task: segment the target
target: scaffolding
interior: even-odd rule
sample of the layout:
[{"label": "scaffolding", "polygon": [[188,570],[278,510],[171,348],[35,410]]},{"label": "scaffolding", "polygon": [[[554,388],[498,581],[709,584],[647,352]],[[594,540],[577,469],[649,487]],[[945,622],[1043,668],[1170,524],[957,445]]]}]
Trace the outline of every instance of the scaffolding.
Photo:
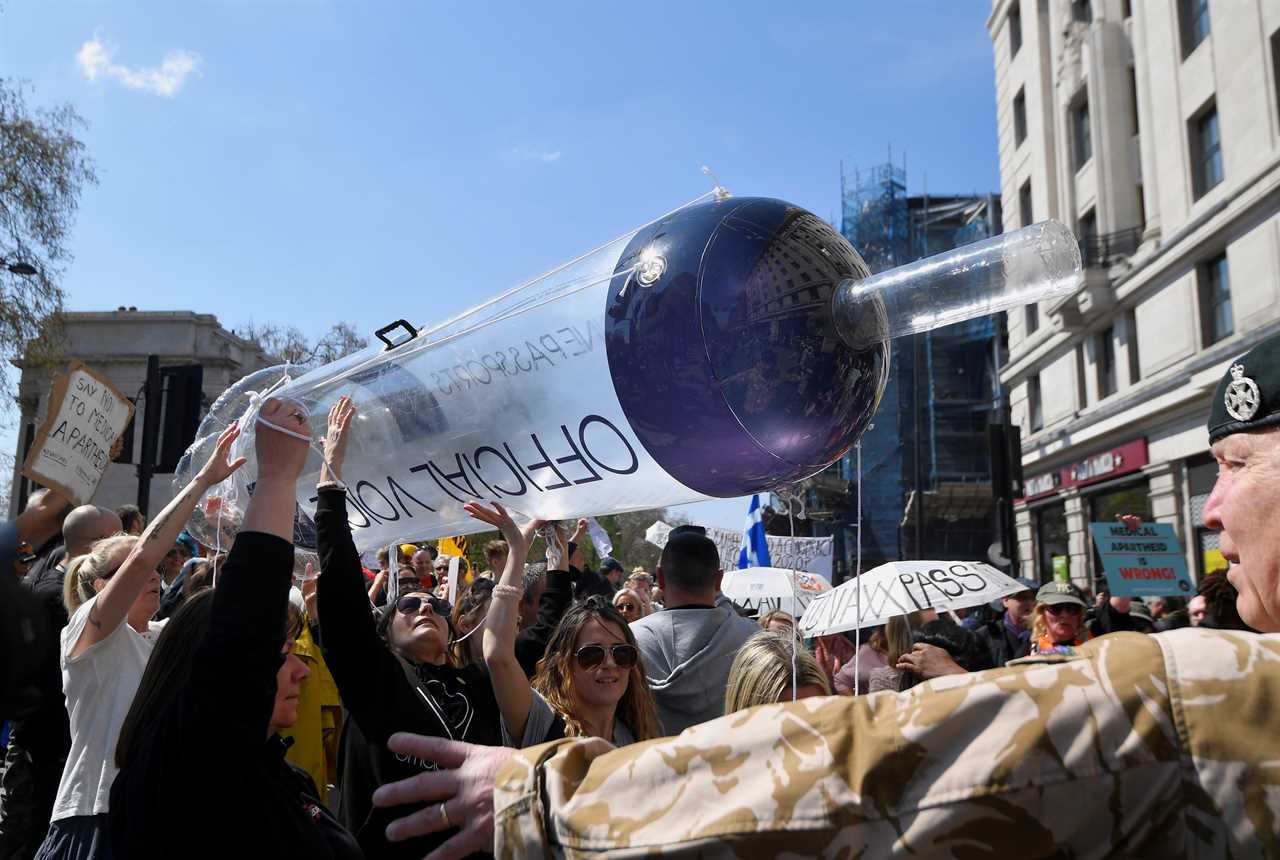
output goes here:
[{"label": "scaffolding", "polygon": [[[861,481],[863,498],[876,501],[864,507],[861,533],[864,570],[880,562],[912,557],[981,558],[992,539],[990,464],[986,432],[1001,404],[998,369],[1002,324],[995,318],[970,321],[891,343],[890,377],[874,422],[862,438],[862,474],[858,475],[850,457],[829,470],[852,490]],[[875,273],[1000,233],[999,199],[993,195],[908,195],[906,168],[887,163],[841,175],[842,208],[841,231]],[[810,486],[809,511],[835,537],[837,566],[849,572],[856,513],[830,479]]]}]

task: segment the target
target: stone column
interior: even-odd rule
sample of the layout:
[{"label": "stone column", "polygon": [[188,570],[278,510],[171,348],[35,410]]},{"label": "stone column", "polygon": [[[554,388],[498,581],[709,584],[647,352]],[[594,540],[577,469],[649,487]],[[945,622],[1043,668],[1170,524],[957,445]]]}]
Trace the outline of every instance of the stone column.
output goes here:
[{"label": "stone column", "polygon": [[1088,520],[1085,503],[1081,497],[1078,489],[1072,488],[1061,493],[1061,497],[1064,501],[1068,534],[1069,561],[1071,581],[1081,588],[1092,588],[1091,553],[1091,540],[1088,528]]},{"label": "stone column", "polygon": [[1015,529],[1018,557],[1018,576],[1040,581],[1045,578],[1038,569],[1038,558],[1035,544],[1033,519],[1029,509],[1024,503],[1015,507]]}]

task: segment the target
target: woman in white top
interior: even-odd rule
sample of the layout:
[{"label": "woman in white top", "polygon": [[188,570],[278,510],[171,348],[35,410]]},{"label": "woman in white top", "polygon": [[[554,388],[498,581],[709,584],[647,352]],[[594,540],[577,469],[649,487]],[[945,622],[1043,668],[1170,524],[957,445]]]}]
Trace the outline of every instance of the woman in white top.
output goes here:
[{"label": "woman in white top", "polygon": [[116,774],[115,749],[120,729],[128,712],[161,625],[151,621],[159,605],[162,580],[156,569],[178,536],[204,492],[236,470],[245,460],[227,463],[227,454],[238,433],[234,426],[223,433],[209,461],[185,489],[156,517],[140,537],[118,534],[96,542],[89,553],[69,560],[63,595],[71,618],[61,635],[60,661],[72,738],[71,748],[62,774],[48,833],[37,855],[37,860],[80,860],[86,858],[110,858],[107,814],[111,786]]}]

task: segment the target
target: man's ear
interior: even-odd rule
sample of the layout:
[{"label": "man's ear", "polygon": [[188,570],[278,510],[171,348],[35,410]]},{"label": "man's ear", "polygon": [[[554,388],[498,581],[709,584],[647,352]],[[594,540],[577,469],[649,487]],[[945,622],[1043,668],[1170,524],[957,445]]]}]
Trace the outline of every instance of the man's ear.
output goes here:
[{"label": "man's ear", "polygon": [[657,586],[665,591],[666,589],[665,577],[661,566],[658,566],[655,573]]},{"label": "man's ear", "polygon": [[717,571],[715,579],[715,588],[716,592],[720,592],[724,571],[721,569]]}]

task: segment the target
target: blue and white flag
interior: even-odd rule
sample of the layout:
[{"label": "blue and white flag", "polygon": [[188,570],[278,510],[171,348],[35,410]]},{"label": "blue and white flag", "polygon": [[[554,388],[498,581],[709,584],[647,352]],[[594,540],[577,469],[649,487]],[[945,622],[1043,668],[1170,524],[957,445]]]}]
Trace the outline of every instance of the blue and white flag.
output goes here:
[{"label": "blue and white flag", "polygon": [[741,569],[752,567],[770,567],[771,563],[762,516],[762,511],[758,495],[753,495],[747,516],[737,567]]}]

